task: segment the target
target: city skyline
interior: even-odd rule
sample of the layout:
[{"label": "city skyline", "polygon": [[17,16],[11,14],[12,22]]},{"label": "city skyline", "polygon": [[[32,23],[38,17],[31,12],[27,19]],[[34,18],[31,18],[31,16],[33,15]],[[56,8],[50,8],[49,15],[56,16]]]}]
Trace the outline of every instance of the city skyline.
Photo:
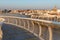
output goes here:
[{"label": "city skyline", "polygon": [[0,9],[51,9],[55,6],[59,9],[60,9],[60,5],[58,4],[60,4],[60,0],[0,0]]}]

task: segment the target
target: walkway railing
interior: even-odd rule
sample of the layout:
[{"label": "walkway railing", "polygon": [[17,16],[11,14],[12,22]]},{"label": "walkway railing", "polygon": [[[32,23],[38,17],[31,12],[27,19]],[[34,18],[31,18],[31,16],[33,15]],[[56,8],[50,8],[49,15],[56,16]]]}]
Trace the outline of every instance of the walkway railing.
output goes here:
[{"label": "walkway railing", "polygon": [[11,16],[0,16],[0,17],[5,19],[5,23],[13,25],[15,25],[28,31],[32,33],[36,36],[42,40],[52,40],[52,27],[54,26],[55,22],[43,20],[38,19],[26,18],[17,17]]},{"label": "walkway railing", "polygon": [[60,22],[60,16],[58,15],[41,15],[38,14],[39,16],[34,15],[36,16],[32,15],[31,14],[31,18],[39,19],[46,20],[58,22]]}]

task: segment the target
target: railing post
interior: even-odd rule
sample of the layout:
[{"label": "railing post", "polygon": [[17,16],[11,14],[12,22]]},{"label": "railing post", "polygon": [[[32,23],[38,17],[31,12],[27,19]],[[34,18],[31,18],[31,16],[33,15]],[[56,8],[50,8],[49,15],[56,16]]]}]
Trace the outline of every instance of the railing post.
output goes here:
[{"label": "railing post", "polygon": [[17,18],[16,19],[16,25],[18,25]]},{"label": "railing post", "polygon": [[22,18],[20,23],[23,23],[20,25],[22,25],[24,29],[25,27],[25,23],[24,18],[23,20]]},{"label": "railing post", "polygon": [[26,29],[25,26],[25,20],[24,23],[24,29]]},{"label": "railing post", "polygon": [[17,19],[17,25],[19,25],[19,19],[17,17],[16,21]]},{"label": "railing post", "polygon": [[32,31],[34,34],[34,25],[33,21],[31,21],[32,25],[33,29],[32,27]]},{"label": "railing post", "polygon": [[28,26],[28,31],[30,26],[29,24],[29,20],[27,20]]},{"label": "railing post", "polygon": [[52,28],[49,26],[48,28],[50,36],[49,34],[49,40],[52,40]]},{"label": "railing post", "polygon": [[41,37],[42,33],[42,27],[40,23],[38,23],[39,27],[39,37],[41,40],[45,40]]},{"label": "railing post", "polygon": [[42,29],[40,24],[39,26],[39,37],[41,37],[42,33]]},{"label": "railing post", "polygon": [[19,24],[21,27],[21,19],[19,19]]}]

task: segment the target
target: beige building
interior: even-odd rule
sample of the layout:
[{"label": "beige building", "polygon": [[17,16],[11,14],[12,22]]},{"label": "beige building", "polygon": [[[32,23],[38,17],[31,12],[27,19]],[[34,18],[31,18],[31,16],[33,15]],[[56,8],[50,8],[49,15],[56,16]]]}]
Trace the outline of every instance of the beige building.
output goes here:
[{"label": "beige building", "polygon": [[18,10],[11,10],[10,14],[11,13],[19,13]]}]

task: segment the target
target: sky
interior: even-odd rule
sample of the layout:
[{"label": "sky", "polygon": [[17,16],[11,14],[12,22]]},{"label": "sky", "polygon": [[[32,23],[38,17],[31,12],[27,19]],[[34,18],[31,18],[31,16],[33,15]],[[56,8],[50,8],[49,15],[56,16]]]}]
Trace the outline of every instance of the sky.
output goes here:
[{"label": "sky", "polygon": [[58,8],[60,8],[60,0],[0,0],[0,9],[51,9],[55,6]]}]

